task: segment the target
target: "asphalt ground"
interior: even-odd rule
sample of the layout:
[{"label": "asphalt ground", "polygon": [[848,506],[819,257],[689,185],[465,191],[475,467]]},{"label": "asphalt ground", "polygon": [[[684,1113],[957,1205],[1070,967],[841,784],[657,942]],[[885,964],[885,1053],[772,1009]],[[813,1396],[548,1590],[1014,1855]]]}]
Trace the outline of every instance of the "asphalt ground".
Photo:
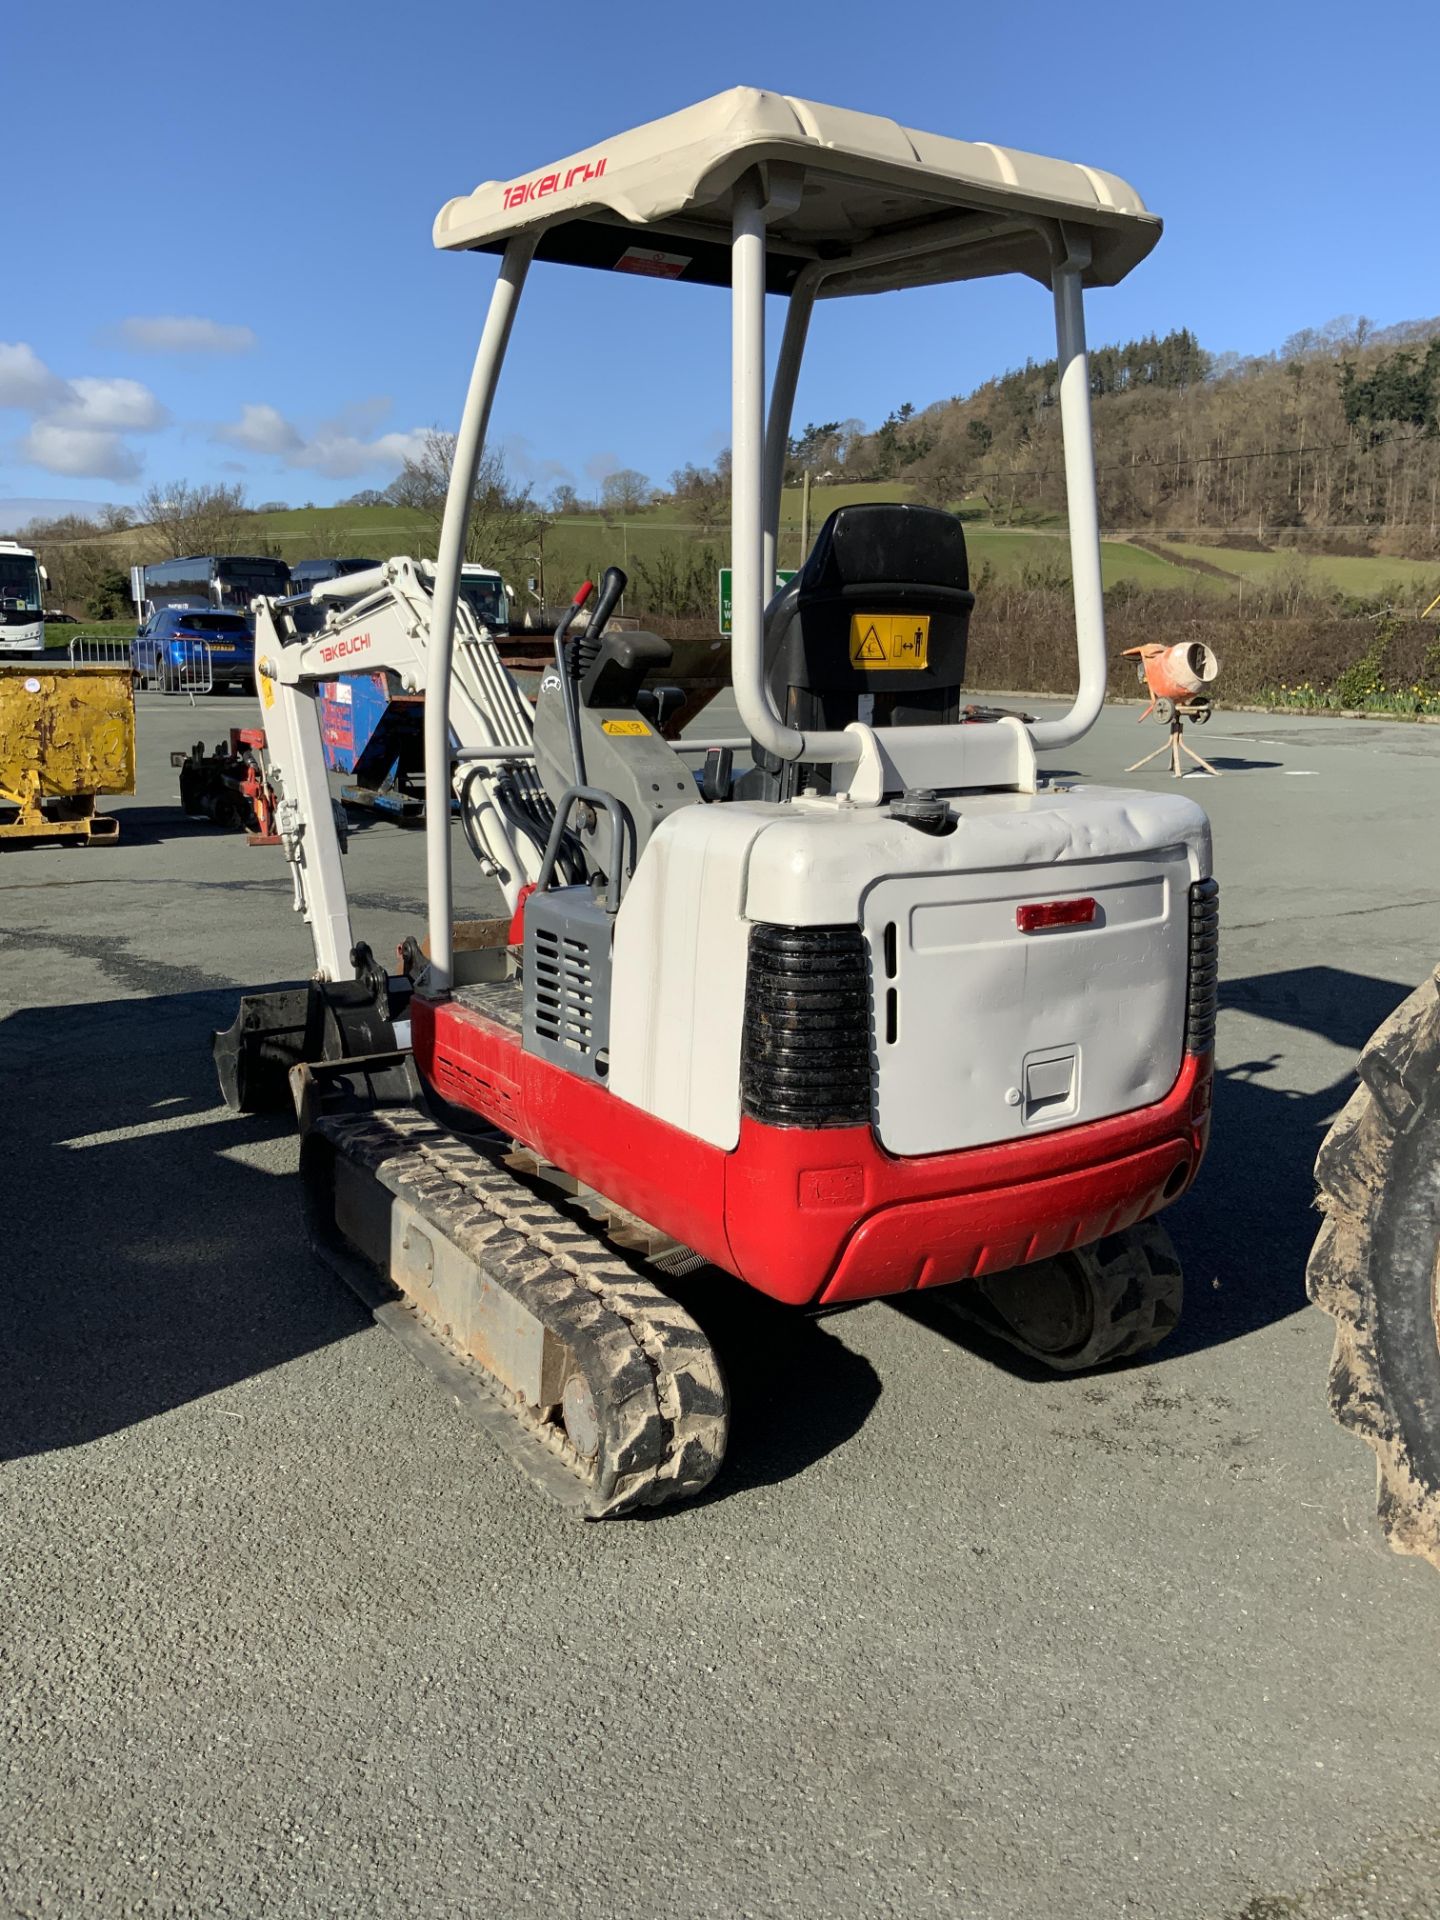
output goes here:
[{"label": "asphalt ground", "polygon": [[[1313,1155],[1364,1039],[1440,953],[1440,730],[1222,713],[1198,740],[1223,776],[1186,785],[1212,811],[1223,902],[1224,984],[1213,1151],[1198,1188],[1167,1216],[1189,1276],[1184,1325],[1151,1364],[1077,1380],[1038,1379],[911,1311],[880,1305],[813,1323],[719,1285],[703,1307],[735,1391],[732,1450],[710,1498],[647,1521],[587,1527],[550,1508],[307,1251],[288,1129],[218,1108],[207,1046],[243,988],[304,976],[310,959],[280,854],[183,818],[168,753],[253,717],[248,702],[139,697],[141,775],[116,847],[0,852],[3,1301],[0,1910],[18,1915],[975,1916],[975,1920],[1440,1914],[1438,1576],[1381,1544],[1369,1454],[1327,1416],[1328,1324],[1303,1302]],[[356,830],[348,857],[357,929],[383,955],[423,910],[422,839],[383,822]],[[1063,764],[1108,779],[1153,741],[1119,708]]]}]

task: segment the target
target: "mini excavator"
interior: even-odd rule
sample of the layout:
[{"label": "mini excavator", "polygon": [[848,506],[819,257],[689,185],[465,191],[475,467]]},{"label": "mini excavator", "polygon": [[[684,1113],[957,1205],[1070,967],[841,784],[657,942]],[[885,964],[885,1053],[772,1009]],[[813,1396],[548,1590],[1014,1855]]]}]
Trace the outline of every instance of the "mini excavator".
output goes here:
[{"label": "mini excavator", "polygon": [[[462,417],[436,564],[401,559],[255,606],[257,677],[277,831],[315,944],[315,976],[301,988],[246,996],[215,1057],[232,1108],[295,1105],[307,1209],[321,1253],[547,1490],[588,1517],[615,1515],[697,1494],[719,1470],[727,1433],[727,1389],[711,1342],[673,1292],[734,1279],[802,1312],[926,1290],[1051,1367],[1076,1370],[1146,1351],[1176,1322],[1181,1269],[1155,1215],[1194,1181],[1208,1140],[1216,1000],[1218,901],[1205,814],[1186,797],[1047,780],[1036,755],[1080,740],[1104,703],[1106,655],[1083,312],[1084,290],[1115,283],[1151,251],[1161,227],[1132,189],[1110,174],[743,87],[544,167],[448,201],[434,224],[438,247],[501,256]],[[624,574],[576,594],[532,709],[457,590],[474,476],[522,287],[569,266],[729,289],[732,313],[733,687],[743,734],[725,743],[678,738],[667,641],[609,626]],[[972,596],[962,523],[935,508],[863,501],[832,513],[793,579],[772,591],[791,405],[815,301],[1005,274],[1038,280],[1054,299],[1077,636],[1079,691],[1063,716],[1037,721],[968,704],[963,690]],[[349,667],[386,668],[425,699],[425,789],[459,804],[425,809],[427,928],[406,940],[393,973],[353,930],[316,709],[319,684]],[[500,918],[456,923],[452,860],[466,844],[505,898]],[[785,300],[785,321],[766,405],[766,295]]]}]

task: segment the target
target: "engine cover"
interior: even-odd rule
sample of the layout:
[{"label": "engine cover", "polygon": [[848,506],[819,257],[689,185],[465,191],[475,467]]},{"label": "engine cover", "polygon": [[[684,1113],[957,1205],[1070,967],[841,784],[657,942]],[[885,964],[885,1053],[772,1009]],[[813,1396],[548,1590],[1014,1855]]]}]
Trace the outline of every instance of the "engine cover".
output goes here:
[{"label": "engine cover", "polygon": [[[661,824],[622,904],[616,930],[610,1085],[619,1096],[716,1145],[733,1148],[739,1136],[742,1035],[752,932],[756,926],[862,929],[870,987],[871,1125],[888,1152],[907,1157],[1004,1142],[1132,1111],[1155,1102],[1176,1082],[1184,1043],[1191,883],[1209,875],[1209,829],[1204,813],[1184,796],[1100,788],[961,795],[952,833],[923,833],[882,807],[860,807],[841,799],[693,807]],[[1022,928],[1019,909],[1086,901],[1086,917]]]}]

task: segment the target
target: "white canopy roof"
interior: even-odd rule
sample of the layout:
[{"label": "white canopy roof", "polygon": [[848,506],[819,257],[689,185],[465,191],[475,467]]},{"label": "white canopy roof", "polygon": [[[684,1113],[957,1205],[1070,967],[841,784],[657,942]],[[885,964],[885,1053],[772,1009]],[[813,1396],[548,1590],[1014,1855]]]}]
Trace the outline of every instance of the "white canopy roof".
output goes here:
[{"label": "white canopy roof", "polygon": [[499,252],[518,232],[541,228],[537,259],[728,286],[733,196],[739,179],[760,167],[770,196],[766,279],[771,292],[786,292],[808,261],[835,261],[822,293],[868,292],[1018,271],[1049,283],[1052,253],[1037,223],[1063,221],[1070,236],[1083,235],[1092,250],[1086,285],[1113,285],[1151,250],[1162,229],[1124,180],[1084,165],[912,130],[889,119],[742,86],[507,181],[489,181],[442,207],[433,227],[437,248]]}]

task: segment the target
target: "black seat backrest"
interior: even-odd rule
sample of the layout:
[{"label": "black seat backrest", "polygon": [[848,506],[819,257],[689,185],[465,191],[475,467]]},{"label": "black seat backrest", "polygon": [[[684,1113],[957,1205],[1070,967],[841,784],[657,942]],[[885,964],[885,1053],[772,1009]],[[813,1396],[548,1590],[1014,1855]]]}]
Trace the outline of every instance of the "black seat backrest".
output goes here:
[{"label": "black seat backrest", "polygon": [[[972,606],[964,531],[958,518],[942,510],[899,503],[873,503],[839,507],[825,522],[803,567],[766,609],[764,632],[765,671],[774,705],[789,724],[804,731],[839,729],[865,716],[876,726],[930,724],[958,720]],[[827,785],[824,770],[771,765],[753,795],[785,798],[805,784]]]}]

